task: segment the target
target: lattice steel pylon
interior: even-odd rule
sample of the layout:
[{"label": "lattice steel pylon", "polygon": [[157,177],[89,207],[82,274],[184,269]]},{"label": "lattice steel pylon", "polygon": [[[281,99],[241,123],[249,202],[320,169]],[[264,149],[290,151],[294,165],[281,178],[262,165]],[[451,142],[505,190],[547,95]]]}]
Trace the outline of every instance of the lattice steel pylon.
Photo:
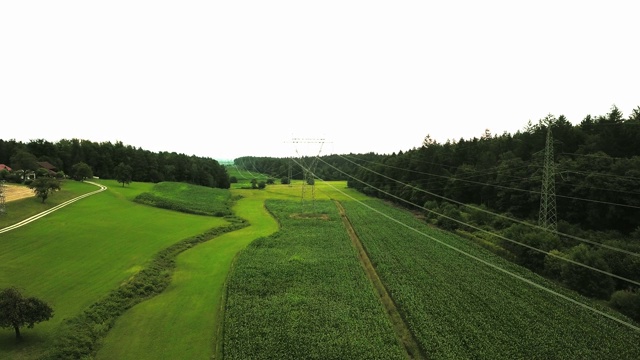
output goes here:
[{"label": "lattice steel pylon", "polygon": [[548,123],[545,151],[544,166],[543,170],[541,196],[538,222],[540,226],[550,231],[555,231],[557,228],[557,214],[556,205],[555,182],[555,169],[553,145],[553,139],[551,129],[551,122]]},{"label": "lattice steel pylon", "polygon": [[311,185],[311,194],[312,212],[315,212],[315,180],[314,171],[317,163],[317,159],[320,155],[323,146],[326,142],[324,138],[316,139],[318,138],[293,138],[290,143],[297,144],[303,143],[306,144],[320,144],[318,153],[313,156],[310,164],[306,164],[303,156],[296,151],[299,158],[299,163],[303,174],[302,178],[301,201],[303,212],[304,212],[305,193],[307,185]]},{"label": "lattice steel pylon", "polygon": [[5,180],[0,180],[0,215],[6,213],[5,191]]}]

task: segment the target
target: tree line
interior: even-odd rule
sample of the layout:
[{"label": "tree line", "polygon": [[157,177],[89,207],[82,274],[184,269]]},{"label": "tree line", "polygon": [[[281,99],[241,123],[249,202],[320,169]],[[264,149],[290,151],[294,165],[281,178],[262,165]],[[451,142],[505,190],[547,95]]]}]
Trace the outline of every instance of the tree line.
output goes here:
[{"label": "tree line", "polygon": [[87,174],[83,166],[78,168],[77,164],[87,164],[93,176],[109,179],[115,179],[124,166],[130,170],[130,181],[145,182],[156,182],[167,181],[186,182],[198,185],[220,188],[230,188],[229,177],[225,168],[214,159],[210,158],[173,152],[154,152],[118,142],[95,142],[73,138],[52,142],[42,139],[36,139],[25,143],[20,141],[0,139],[0,164],[10,165],[13,170],[27,170],[36,171],[40,168],[37,162],[47,162],[53,165],[60,171],[67,175],[75,174],[80,170]]},{"label": "tree line", "polygon": [[301,167],[310,167],[316,178],[324,180],[347,180],[350,187],[370,195],[390,200],[408,206],[404,200],[421,206],[431,200],[442,202],[444,197],[462,203],[482,205],[495,212],[509,214],[522,219],[536,220],[538,216],[547,127],[551,128],[554,140],[555,184],[558,220],[592,230],[617,231],[623,234],[630,234],[640,227],[640,125],[640,106],[626,119],[615,105],[607,115],[585,117],[579,124],[573,125],[563,116],[555,117],[550,115],[536,123],[529,122],[521,132],[494,135],[488,130],[479,137],[439,143],[427,135],[421,147],[404,152],[389,154],[371,153],[321,156],[317,162],[312,158],[241,157],[234,160],[235,165],[280,178],[290,175],[292,179],[302,179]]}]

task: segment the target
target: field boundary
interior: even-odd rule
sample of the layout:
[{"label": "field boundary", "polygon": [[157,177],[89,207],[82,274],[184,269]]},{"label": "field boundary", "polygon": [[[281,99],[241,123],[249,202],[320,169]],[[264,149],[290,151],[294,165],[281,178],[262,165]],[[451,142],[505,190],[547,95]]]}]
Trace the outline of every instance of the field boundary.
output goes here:
[{"label": "field boundary", "polygon": [[358,257],[379,298],[385,309],[388,317],[396,334],[397,339],[406,353],[409,359],[426,359],[424,352],[419,345],[410,329],[400,314],[394,302],[383,283],[379,277],[349,219],[344,208],[339,201],[334,200],[351,241],[357,252]]}]

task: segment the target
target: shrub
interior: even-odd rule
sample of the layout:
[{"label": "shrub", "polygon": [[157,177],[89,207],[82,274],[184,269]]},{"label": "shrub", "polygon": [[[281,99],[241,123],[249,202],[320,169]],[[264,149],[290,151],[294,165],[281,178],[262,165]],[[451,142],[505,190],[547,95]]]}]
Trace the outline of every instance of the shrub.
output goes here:
[{"label": "shrub", "polygon": [[633,319],[640,322],[640,294],[636,291],[620,290],[613,293],[610,299],[609,304],[610,306]]}]

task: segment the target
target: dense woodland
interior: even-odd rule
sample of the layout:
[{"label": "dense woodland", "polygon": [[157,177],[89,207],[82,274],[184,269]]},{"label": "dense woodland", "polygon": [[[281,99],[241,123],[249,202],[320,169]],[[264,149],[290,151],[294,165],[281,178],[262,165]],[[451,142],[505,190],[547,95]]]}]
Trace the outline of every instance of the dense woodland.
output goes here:
[{"label": "dense woodland", "polygon": [[[64,139],[54,143],[42,139],[32,140],[27,143],[11,140],[0,140],[0,164],[9,165],[14,170],[38,170],[37,162],[48,162],[67,175],[71,175],[73,171],[73,166],[80,163],[87,163],[92,171],[93,175],[101,178],[114,179],[116,167],[121,163],[131,168],[131,181],[148,182],[174,181],[219,188],[229,188],[230,184],[228,175],[224,167],[214,159],[187,155],[174,152],[162,152],[156,153],[119,142],[112,143],[108,142],[97,143],[86,140],[73,139],[69,140]],[[20,179],[12,177],[5,173],[0,175],[10,181]]]},{"label": "dense woodland", "polygon": [[[501,255],[589,296],[609,300],[613,306],[640,321],[640,294],[637,290],[640,279],[640,161],[640,106],[626,117],[614,105],[606,115],[585,117],[579,124],[573,125],[563,116],[555,117],[550,115],[536,123],[529,122],[521,132],[494,135],[488,130],[478,138],[439,143],[426,136],[422,147],[393,154],[356,154],[284,159],[245,157],[234,160],[236,165],[279,178],[291,176],[295,179],[303,179],[305,172],[302,168],[310,169],[317,180],[347,180],[349,186],[369,195],[383,198],[424,214],[426,221],[468,237]],[[547,132],[549,125],[552,133],[558,232],[548,234],[533,225],[538,223]],[[635,281],[634,283],[576,266],[561,257]],[[540,250],[536,251],[520,244]]]}]

